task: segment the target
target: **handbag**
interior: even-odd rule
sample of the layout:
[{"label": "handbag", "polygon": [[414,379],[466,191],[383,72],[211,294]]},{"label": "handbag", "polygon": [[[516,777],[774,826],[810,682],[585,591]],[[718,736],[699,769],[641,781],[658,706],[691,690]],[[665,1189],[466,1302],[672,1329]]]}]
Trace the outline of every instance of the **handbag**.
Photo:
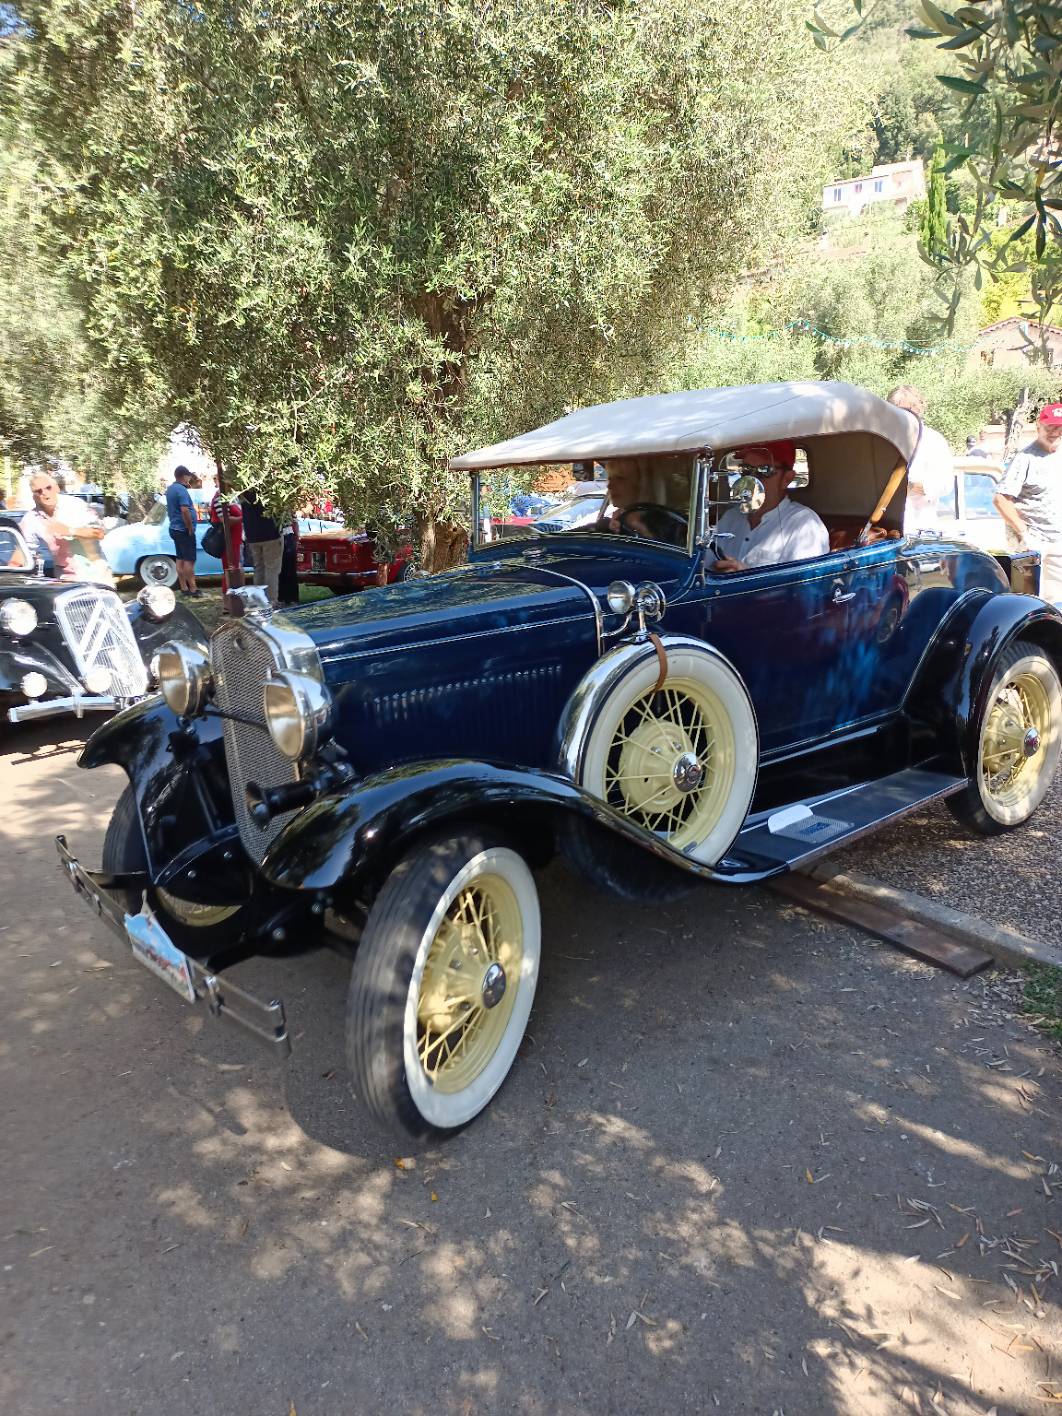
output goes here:
[{"label": "handbag", "polygon": [[222,559],[225,547],[224,535],[221,526],[212,523],[204,534],[201,545],[205,553],[217,559]]}]

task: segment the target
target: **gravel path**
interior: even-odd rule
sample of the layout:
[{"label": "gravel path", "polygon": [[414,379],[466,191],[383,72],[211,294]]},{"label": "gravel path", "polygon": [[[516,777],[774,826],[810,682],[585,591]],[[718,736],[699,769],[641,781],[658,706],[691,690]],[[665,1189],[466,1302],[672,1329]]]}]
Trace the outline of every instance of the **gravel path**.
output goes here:
[{"label": "gravel path", "polygon": [[[650,912],[603,900],[555,865],[540,876],[546,944],[542,983],[519,1064],[488,1113],[456,1139],[413,1159],[371,1128],[343,1079],[343,963],[331,955],[243,966],[242,981],[288,1001],[297,1048],[289,1065],[274,1068],[247,1042],[193,1013],[129,958],[75,898],[56,870],[50,836],[62,828],[92,864],[121,774],[77,771],[67,725],[10,737],[1,749],[0,985],[7,1023],[0,1046],[6,1137],[0,1160],[0,1410],[24,1416],[218,1416],[346,1416],[350,1413],[546,1416],[681,1411],[829,1416],[1040,1412],[1061,1392],[1062,1065],[1057,1051],[1018,1020],[1013,983],[998,974],[963,984],[762,891],[699,890],[679,906]],[[891,861],[901,879],[963,906],[1028,897],[1028,849],[1058,841],[1057,793],[1042,835],[960,847],[936,814],[863,850],[860,869]],[[1034,910],[995,916],[1023,928],[1038,919]]]}]

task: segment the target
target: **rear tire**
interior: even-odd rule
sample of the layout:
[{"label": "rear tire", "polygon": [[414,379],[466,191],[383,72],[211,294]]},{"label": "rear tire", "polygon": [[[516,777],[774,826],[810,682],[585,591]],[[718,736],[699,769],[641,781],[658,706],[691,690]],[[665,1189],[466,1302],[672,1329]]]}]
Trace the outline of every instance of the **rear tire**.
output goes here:
[{"label": "rear tire", "polygon": [[980,834],[996,835],[1027,823],[1051,785],[1062,750],[1062,684],[1052,661],[1039,647],[1025,641],[1019,641],[999,655],[986,705],[976,729],[976,754],[973,777],[963,791],[948,799],[948,806],[959,820]]},{"label": "rear tire", "polygon": [[177,584],[178,578],[176,563],[173,558],[160,554],[145,556],[137,565],[136,572],[142,584],[146,586],[160,585],[171,588]]},{"label": "rear tire", "polygon": [[531,871],[522,857],[495,836],[471,832],[452,837],[440,834],[416,846],[397,866],[372,906],[353,966],[347,1007],[346,1050],[353,1087],[376,1120],[406,1141],[421,1141],[459,1131],[484,1109],[507,1077],[525,1032],[538,977],[541,942],[538,897]]}]

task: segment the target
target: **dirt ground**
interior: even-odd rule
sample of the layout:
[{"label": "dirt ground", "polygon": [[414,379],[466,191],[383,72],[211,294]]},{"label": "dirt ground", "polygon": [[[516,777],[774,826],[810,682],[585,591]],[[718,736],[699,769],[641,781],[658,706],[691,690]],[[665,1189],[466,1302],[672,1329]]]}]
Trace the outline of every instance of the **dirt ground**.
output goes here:
[{"label": "dirt ground", "polygon": [[[52,836],[64,830],[83,859],[95,865],[120,773],[77,769],[78,725],[56,722],[7,735],[0,746],[0,978],[6,1023],[0,1045],[5,1144],[0,1152],[0,1410],[20,1416],[172,1416],[451,1413],[751,1412],[755,1414],[1045,1412],[1062,1392],[1060,1054],[1018,1019],[1014,983],[997,974],[962,983],[763,892],[699,888],[681,905],[651,912],[601,899],[555,864],[540,877],[547,947],[529,1036],[511,1078],[485,1116],[448,1144],[409,1160],[365,1119],[344,1083],[342,1023],[347,966],[330,954],[242,967],[241,981],[288,1004],[296,1054],[282,1067],[188,1007],[139,966],[75,897],[56,867]],[[1058,909],[1059,790],[1031,834],[969,845],[944,816],[874,839],[857,864],[873,871],[875,860],[961,908],[987,907],[1006,923]]]}]

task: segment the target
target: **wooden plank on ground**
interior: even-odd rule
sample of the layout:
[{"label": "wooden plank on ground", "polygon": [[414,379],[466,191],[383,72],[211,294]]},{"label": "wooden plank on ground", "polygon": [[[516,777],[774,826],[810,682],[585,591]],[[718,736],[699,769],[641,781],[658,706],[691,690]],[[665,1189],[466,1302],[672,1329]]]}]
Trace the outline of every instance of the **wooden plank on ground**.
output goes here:
[{"label": "wooden plank on ground", "polygon": [[847,924],[853,924],[891,943],[913,956],[967,978],[991,964],[991,956],[941,929],[906,917],[886,907],[848,895],[828,882],[820,882],[803,875],[790,873],[773,878],[769,883],[776,892],[810,909]]}]

